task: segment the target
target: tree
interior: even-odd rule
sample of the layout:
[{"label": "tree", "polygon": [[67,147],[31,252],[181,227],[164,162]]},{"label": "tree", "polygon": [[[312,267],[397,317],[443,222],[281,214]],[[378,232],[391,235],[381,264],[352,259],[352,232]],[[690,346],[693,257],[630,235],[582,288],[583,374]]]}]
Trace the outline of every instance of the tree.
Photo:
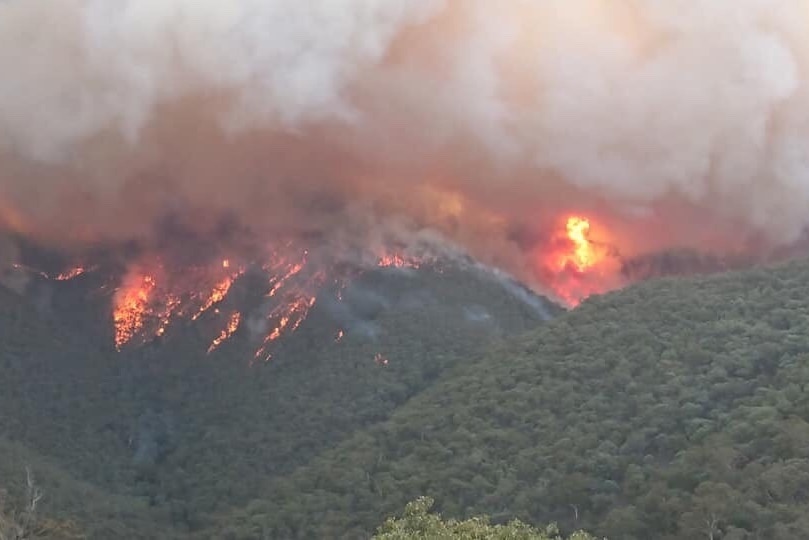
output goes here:
[{"label": "tree", "polygon": [[[464,521],[450,520],[445,521],[437,514],[428,512],[435,501],[428,497],[421,497],[407,505],[401,518],[389,518],[377,531],[374,540],[414,540],[419,539],[450,540],[563,540],[554,524],[540,530],[514,519],[506,525],[491,525],[487,517],[483,516],[470,518]],[[596,540],[593,536],[579,530],[570,536],[566,540]]]},{"label": "tree", "polygon": [[0,540],[21,540],[33,537],[37,521],[37,505],[43,495],[35,483],[30,469],[26,467],[26,492],[25,503],[20,511],[9,509],[5,493],[0,493]]},{"label": "tree", "polygon": [[38,538],[49,538],[59,540],[69,540],[85,538],[72,521],[60,521],[41,518],[38,512],[38,503],[43,497],[43,493],[36,484],[30,469],[26,466],[26,491],[23,505],[20,510],[16,510],[9,504],[5,491],[0,489],[0,540],[26,540]]}]

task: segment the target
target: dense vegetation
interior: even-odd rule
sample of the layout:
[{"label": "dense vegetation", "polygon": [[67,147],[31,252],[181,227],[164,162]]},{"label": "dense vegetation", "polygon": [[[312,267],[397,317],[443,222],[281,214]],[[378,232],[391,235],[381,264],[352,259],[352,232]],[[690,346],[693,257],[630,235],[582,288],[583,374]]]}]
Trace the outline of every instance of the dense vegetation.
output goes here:
[{"label": "dense vegetation", "polygon": [[[804,262],[704,278],[659,280],[594,299],[546,324],[504,291],[462,274],[416,274],[403,283],[381,274],[362,285],[388,299],[368,317],[379,329],[372,339],[360,331],[333,345],[333,320],[320,311],[286,344],[278,362],[248,369],[236,361],[247,344],[239,339],[206,360],[203,343],[182,334],[158,347],[115,358],[82,335],[68,332],[10,295],[0,299],[1,418],[3,463],[10,448],[31,449],[32,464],[57,516],[75,516],[91,537],[108,538],[110,527],[119,527],[121,537],[157,537],[286,538],[368,538],[384,519],[422,495],[433,498],[446,523],[416,505],[398,521],[388,521],[379,534],[406,534],[409,517],[442,528],[504,525],[515,519],[532,524],[557,522],[564,535],[580,529],[613,539],[795,539],[809,536],[809,265]],[[68,493],[87,491],[85,508],[70,507]],[[491,339],[534,326],[528,333],[496,343]],[[391,358],[387,366],[372,362],[377,350]],[[12,464],[22,482],[25,465],[19,457]],[[484,513],[492,522],[461,521]]]},{"label": "dense vegetation", "polygon": [[[402,516],[398,518],[389,518],[378,530],[372,540],[546,540],[562,540],[555,525],[548,526],[545,530],[540,530],[516,520],[504,525],[492,525],[486,516],[474,517],[464,521],[450,519],[445,521],[438,514],[428,512],[435,501],[427,497],[422,497],[408,504]],[[577,531],[566,540],[595,540],[592,536],[582,531]]]},{"label": "dense vegetation", "polygon": [[440,511],[456,518],[487,512],[498,522],[515,518],[531,523],[557,521],[566,531],[580,527],[611,538],[632,539],[754,538],[793,539],[809,535],[809,392],[809,270],[805,262],[702,279],[665,279],[589,301],[576,310],[463,366],[398,410],[391,419],[355,435],[286,478],[268,483],[264,496],[233,516],[229,530],[250,536],[250,527],[261,527],[282,537],[333,536],[360,537],[382,516],[422,493],[435,498]]},{"label": "dense vegetation", "polygon": [[[47,295],[50,301],[44,306],[35,297],[24,300],[0,288],[0,433],[70,471],[66,481],[53,482],[50,468],[31,464],[43,484],[43,510],[76,510],[61,503],[73,497],[77,478],[114,497],[101,497],[110,504],[85,527],[91,537],[110,538],[110,531],[102,521],[117,502],[122,537],[154,538],[156,529],[163,536],[204,530],[214,524],[216,515],[260,496],[266,480],[287,474],[361,428],[386,419],[393,410],[436,381],[445,369],[468,360],[490,341],[537,326],[544,315],[492,279],[476,272],[444,269],[440,272],[379,271],[364,275],[343,292],[344,300],[337,305],[325,294],[300,329],[283,342],[270,363],[248,366],[256,340],[245,330],[210,357],[205,354],[209,338],[199,335],[198,325],[173,329],[162,342],[117,354],[110,345],[108,305],[102,299],[88,304],[94,284],[74,281]],[[15,469],[0,479],[1,486],[24,474],[25,463],[14,460]],[[388,364],[375,363],[376,353],[384,354]],[[344,339],[335,344],[337,329],[345,329]],[[92,508],[77,517],[90,517]]]}]

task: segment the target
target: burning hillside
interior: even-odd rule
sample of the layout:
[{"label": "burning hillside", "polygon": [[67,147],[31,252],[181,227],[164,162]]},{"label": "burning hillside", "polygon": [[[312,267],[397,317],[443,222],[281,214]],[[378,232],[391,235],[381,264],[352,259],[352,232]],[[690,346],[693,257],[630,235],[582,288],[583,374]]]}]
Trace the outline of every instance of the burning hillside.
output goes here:
[{"label": "burning hillside", "polygon": [[88,265],[58,265],[57,270],[44,269],[42,259],[13,264],[9,272],[47,283],[70,282],[86,278],[95,280],[92,289],[108,298],[109,323],[116,349],[136,348],[171,334],[174,329],[195,323],[210,341],[206,352],[212,353],[244,327],[244,332],[255,346],[254,359],[262,362],[271,359],[275,345],[282,337],[295,332],[306,319],[309,312],[324,295],[342,301],[342,292],[351,281],[364,272],[375,269],[415,269],[425,265],[437,270],[437,258],[427,253],[413,254],[402,248],[376,254],[366,253],[364,263],[335,256],[330,250],[312,243],[288,240],[259,249],[254,245],[224,257],[218,256],[220,248],[208,249],[209,255],[201,256],[197,253],[203,243],[211,240],[202,238],[184,245],[172,244],[124,256],[125,263],[110,264],[118,259],[107,254],[107,261]]},{"label": "burning hillside", "polygon": [[[342,290],[357,274],[374,268],[418,269],[460,260],[459,253],[453,253],[443,244],[431,243],[416,251],[404,246],[380,248],[353,255],[335,254],[331,248],[293,240],[277,242],[258,250],[254,245],[237,253],[232,251],[226,256],[217,256],[223,248],[211,248],[206,256],[182,256],[183,252],[195,252],[210,239],[199,238],[194,241],[186,238],[185,245],[171,243],[130,255],[117,273],[103,264],[70,265],[48,272],[35,263],[14,265],[14,270],[48,281],[70,281],[92,273],[103,274],[103,288],[110,290],[110,318],[116,349],[141,345],[163,336],[172,326],[206,319],[217,325],[207,352],[213,352],[250,320],[255,334],[260,327],[261,337],[255,351],[255,359],[266,360],[271,359],[273,343],[286,334],[294,332],[303,322],[325,288],[330,287],[337,299],[341,300]],[[607,273],[613,272],[614,258],[608,247],[592,239],[589,219],[578,215],[568,217],[547,246],[538,255],[537,265],[553,296],[572,306],[590,294],[604,292]],[[262,291],[262,300],[253,302],[252,314],[241,313],[243,302],[229,301],[229,292],[240,280],[247,277],[262,284],[252,291]]]},{"label": "burning hillside", "polygon": [[[0,69],[9,74],[0,85],[0,234],[73,254],[104,246],[149,246],[142,258],[130,258],[115,296],[114,321],[118,345],[161,332],[176,318],[200,318],[217,306],[249,268],[264,268],[270,299],[296,289],[266,314],[268,343],[298,326],[315,299],[310,290],[334,278],[332,265],[304,252],[312,241],[328,246],[329,259],[367,266],[370,252],[387,264],[407,265],[390,245],[412,246],[427,238],[442,251],[462,252],[572,306],[589,296],[655,273],[655,254],[683,248],[734,259],[759,258],[801,239],[807,224],[809,127],[801,120],[809,108],[806,17],[809,1],[701,0],[685,9],[679,3],[507,1],[497,5],[478,0],[348,0],[324,5],[283,0],[258,4],[247,0],[143,3],[12,0],[0,3]],[[240,261],[225,249],[203,263],[171,260],[166,221],[201,238],[220,238],[222,228],[244,228],[260,245],[292,243],[280,253]],[[19,287],[7,269],[26,262],[5,237],[0,243],[4,283]],[[243,314],[226,313],[216,336],[230,335],[246,322]]]}]

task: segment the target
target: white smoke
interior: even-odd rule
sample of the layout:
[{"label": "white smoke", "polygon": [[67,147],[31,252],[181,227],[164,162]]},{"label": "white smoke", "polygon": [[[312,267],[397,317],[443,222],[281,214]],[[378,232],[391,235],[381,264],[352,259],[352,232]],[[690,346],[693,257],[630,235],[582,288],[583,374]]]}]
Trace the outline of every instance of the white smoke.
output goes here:
[{"label": "white smoke", "polygon": [[[152,221],[169,210],[232,212],[260,230],[307,226],[330,233],[343,214],[302,210],[291,193],[329,193],[334,200],[358,201],[384,215],[395,213],[434,228],[492,262],[500,262],[519,275],[526,264],[507,234],[509,223],[542,225],[557,211],[595,210],[611,223],[654,223],[626,235],[638,243],[711,242],[693,232],[705,229],[762,235],[775,244],[795,241],[809,220],[809,0],[544,0],[325,0],[318,2],[276,0],[4,0],[0,10],[0,225],[53,238],[90,239],[102,234],[127,237],[148,234]],[[425,186],[459,196],[465,209],[435,218],[436,208],[424,199]]]}]

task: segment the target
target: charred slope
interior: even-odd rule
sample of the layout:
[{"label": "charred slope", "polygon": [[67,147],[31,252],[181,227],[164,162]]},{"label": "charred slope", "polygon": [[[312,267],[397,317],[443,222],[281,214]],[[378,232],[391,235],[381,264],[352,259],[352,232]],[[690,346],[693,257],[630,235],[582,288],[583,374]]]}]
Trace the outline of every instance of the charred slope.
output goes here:
[{"label": "charred slope", "polygon": [[364,537],[382,518],[420,494],[432,496],[446,516],[483,512],[502,520],[514,516],[537,523],[557,520],[566,527],[584,527],[599,535],[623,539],[760,538],[785,539],[809,536],[806,508],[809,494],[809,328],[809,265],[804,261],[778,267],[696,279],[663,279],[591,300],[555,321],[467,363],[396,411],[389,420],[357,434],[282,481],[267,484],[264,497],[232,517],[227,529],[234,538],[248,538],[262,530],[278,537]]},{"label": "charred slope", "polygon": [[[143,498],[163,517],[165,526],[194,530],[213,525],[212,515],[260,496],[267,482],[308,464],[323,451],[338,444],[355,431],[385,420],[391,412],[436,382],[445,370],[471,359],[476,351],[499,339],[536,326],[559,309],[513,284],[471,268],[408,270],[389,268],[361,274],[337,296],[324,294],[297,330],[279,341],[269,362],[250,363],[256,340],[247,324],[211,355],[206,353],[210,341],[206,317],[216,318],[214,311],[193,322],[177,325],[161,339],[115,353],[101,299],[82,303],[83,295],[98,288],[85,278],[58,284],[59,289],[23,298],[5,290],[0,291],[0,361],[4,371],[0,383],[1,428],[6,436],[44,454],[71,473],[112,493]],[[223,311],[251,296],[247,282],[222,304]]]}]

